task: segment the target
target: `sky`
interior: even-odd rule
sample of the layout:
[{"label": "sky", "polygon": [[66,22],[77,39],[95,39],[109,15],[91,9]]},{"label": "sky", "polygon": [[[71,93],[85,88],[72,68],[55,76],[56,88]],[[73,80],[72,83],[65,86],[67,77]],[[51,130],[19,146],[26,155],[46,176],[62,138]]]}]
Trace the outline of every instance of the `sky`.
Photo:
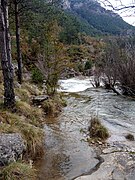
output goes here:
[{"label": "sky", "polygon": [[[120,11],[116,11],[124,20],[130,24],[134,25],[135,27],[135,8],[127,8],[129,9],[124,9]],[[100,0],[100,2],[104,2],[106,1],[106,3],[102,4],[103,6],[108,3],[107,2],[108,1],[115,7],[122,7],[131,5],[135,5],[135,0],[104,0]],[[107,6],[105,7],[108,9],[111,9],[107,7],[109,6]]]}]

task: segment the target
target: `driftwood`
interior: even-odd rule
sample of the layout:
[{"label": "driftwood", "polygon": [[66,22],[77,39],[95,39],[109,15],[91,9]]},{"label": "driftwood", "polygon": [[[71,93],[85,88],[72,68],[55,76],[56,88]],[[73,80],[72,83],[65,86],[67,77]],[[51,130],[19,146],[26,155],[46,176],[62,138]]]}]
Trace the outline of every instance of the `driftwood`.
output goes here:
[{"label": "driftwood", "polygon": [[110,87],[111,90],[114,90],[112,91],[118,95],[123,95],[117,91],[114,87]]}]

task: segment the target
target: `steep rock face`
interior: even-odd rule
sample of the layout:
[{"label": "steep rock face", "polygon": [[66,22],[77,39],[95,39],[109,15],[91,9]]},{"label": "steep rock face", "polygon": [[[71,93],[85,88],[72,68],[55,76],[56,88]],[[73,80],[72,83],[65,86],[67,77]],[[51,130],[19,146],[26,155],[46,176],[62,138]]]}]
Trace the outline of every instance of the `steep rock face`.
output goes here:
[{"label": "steep rock face", "polygon": [[17,160],[20,156],[21,154],[22,156],[23,151],[27,149],[26,148],[25,143],[20,134],[16,133],[11,133],[13,134],[0,134],[0,166],[3,166],[8,164],[12,162]]},{"label": "steep rock face", "polygon": [[114,17],[120,18],[122,19],[118,14],[113,12],[114,11],[107,10],[100,5],[97,1],[93,0],[78,0],[80,1],[74,0],[70,0],[72,1],[68,3],[70,3],[70,7],[72,7],[72,9],[76,10],[82,8],[93,12],[98,14],[111,16]]}]

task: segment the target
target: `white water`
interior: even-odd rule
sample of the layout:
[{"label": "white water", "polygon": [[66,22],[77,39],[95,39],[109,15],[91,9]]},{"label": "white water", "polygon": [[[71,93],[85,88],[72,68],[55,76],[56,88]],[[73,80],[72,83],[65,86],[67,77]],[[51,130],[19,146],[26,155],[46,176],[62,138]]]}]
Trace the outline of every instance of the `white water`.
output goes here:
[{"label": "white water", "polygon": [[[78,78],[73,78],[65,80],[59,80],[61,88],[60,87],[59,91],[66,92],[74,92],[79,93],[86,95],[86,94],[92,98],[91,103],[84,108],[83,111],[86,111],[87,107],[90,114],[98,115],[101,119],[105,125],[110,131],[112,136],[110,138],[111,141],[114,141],[114,139],[125,140],[124,134],[129,133],[131,133],[135,135],[135,120],[134,122],[135,116],[135,110],[134,112],[135,106],[135,101],[133,101],[127,98],[123,98],[110,91],[103,90],[102,88],[96,89],[94,89],[91,83],[93,79],[93,77],[89,78],[82,78],[76,77]],[[90,89],[90,91],[84,92],[86,89]]]},{"label": "white water", "polygon": [[72,79],[61,80],[59,81],[60,87],[59,91],[64,92],[79,92],[84,91],[89,88],[93,87],[91,83],[91,78],[87,78],[83,79],[79,78],[70,78]]}]

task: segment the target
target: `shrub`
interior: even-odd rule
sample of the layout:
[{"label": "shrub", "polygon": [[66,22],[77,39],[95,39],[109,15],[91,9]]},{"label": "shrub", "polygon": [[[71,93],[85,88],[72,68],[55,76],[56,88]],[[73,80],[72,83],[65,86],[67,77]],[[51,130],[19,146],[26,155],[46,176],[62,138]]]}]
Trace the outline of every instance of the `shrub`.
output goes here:
[{"label": "shrub", "polygon": [[92,68],[92,62],[90,61],[86,61],[84,69],[87,70]]},{"label": "shrub", "polygon": [[98,140],[99,139],[104,141],[105,140],[109,137],[109,134],[107,129],[103,126],[98,118],[95,117],[91,119],[91,126],[89,127],[90,137],[93,139],[97,139]]},{"label": "shrub", "polygon": [[36,68],[35,67],[32,71],[32,81],[35,83],[42,83],[44,79],[42,73]]},{"label": "shrub", "polygon": [[135,94],[135,80],[134,76],[135,68],[135,43],[132,37],[118,37],[116,38],[111,38],[106,41],[106,44],[102,60],[103,74],[104,72],[105,82],[107,79],[107,84],[110,85],[111,89],[116,93],[119,94],[115,88],[114,90],[114,84],[115,86],[116,82],[119,82],[118,85],[122,91],[122,95],[133,96],[134,98]]}]

